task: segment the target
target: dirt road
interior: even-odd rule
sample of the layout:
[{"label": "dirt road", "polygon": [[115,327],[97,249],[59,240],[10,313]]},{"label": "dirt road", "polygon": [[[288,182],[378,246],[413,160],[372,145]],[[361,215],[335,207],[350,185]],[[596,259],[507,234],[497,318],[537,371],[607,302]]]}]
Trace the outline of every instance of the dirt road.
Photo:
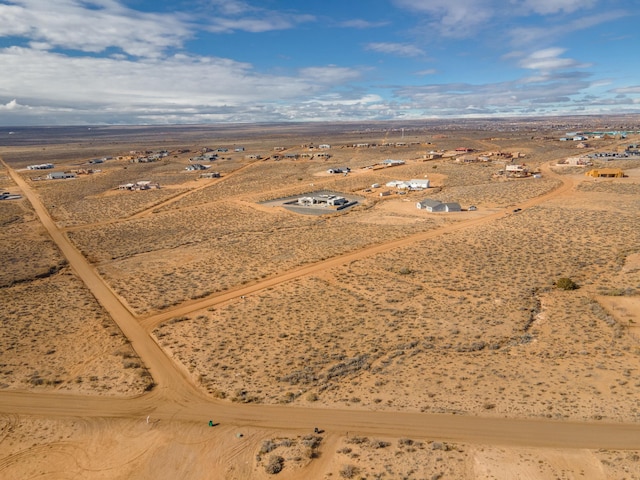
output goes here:
[{"label": "dirt road", "polygon": [[[37,196],[23,179],[9,167],[5,165],[13,178],[33,206],[42,223],[69,262],[73,270],[117,323],[151,373],[158,386],[153,392],[134,398],[108,398],[32,392],[0,392],[0,409],[1,413],[55,417],[110,417],[143,419],[148,415],[166,421],[201,422],[215,412],[216,419],[227,424],[291,430],[308,430],[317,424],[333,432],[359,432],[365,434],[424,438],[433,437],[460,442],[509,445],[584,448],[640,449],[640,425],[565,422],[431,414],[304,408],[261,405],[243,405],[223,402],[208,398],[197,389],[187,373],[169,358],[148,333],[148,329],[167,318],[219,303],[240,295],[256,292],[280,283],[381,252],[454,231],[479,225],[496,220],[510,213],[508,209],[484,217],[465,221],[437,230],[370,247],[348,254],[294,270],[200,301],[187,303],[171,311],[145,318],[142,326],[53,221]],[[571,178],[562,178],[562,186],[554,191],[522,203],[515,207],[525,209],[567,192],[573,187]]]}]

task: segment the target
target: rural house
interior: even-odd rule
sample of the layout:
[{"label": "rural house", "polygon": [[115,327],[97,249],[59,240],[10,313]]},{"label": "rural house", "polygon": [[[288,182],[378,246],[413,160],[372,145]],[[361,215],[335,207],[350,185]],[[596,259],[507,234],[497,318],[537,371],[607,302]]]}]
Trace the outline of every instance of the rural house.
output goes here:
[{"label": "rural house", "polygon": [[48,174],[46,178],[51,180],[64,179],[71,179],[76,178],[76,174],[75,173],[67,172],[52,172]]},{"label": "rural house", "polygon": [[458,212],[462,211],[461,206],[457,203],[453,202],[447,203],[443,203],[437,200],[429,199],[424,199],[416,204],[417,208],[423,210],[430,212]]},{"label": "rural house", "polygon": [[595,177],[624,178],[624,173],[622,169],[606,168],[599,169],[593,169],[586,173],[587,176]]}]

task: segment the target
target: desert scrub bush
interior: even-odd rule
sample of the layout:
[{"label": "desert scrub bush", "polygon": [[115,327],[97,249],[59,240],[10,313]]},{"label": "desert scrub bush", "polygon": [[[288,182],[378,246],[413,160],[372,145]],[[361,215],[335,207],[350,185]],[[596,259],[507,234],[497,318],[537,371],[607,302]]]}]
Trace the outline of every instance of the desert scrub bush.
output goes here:
[{"label": "desert scrub bush", "polygon": [[556,280],[555,284],[556,288],[558,288],[562,290],[574,290],[579,288],[578,284],[576,283],[571,279],[567,277],[563,277]]},{"label": "desert scrub bush", "polygon": [[372,440],[370,444],[372,448],[378,449],[383,448],[385,448],[391,445],[391,443],[386,441],[378,440]]},{"label": "desert scrub bush", "polygon": [[400,438],[398,441],[399,446],[411,446],[415,443],[414,442],[412,439],[406,438]]},{"label": "desert scrub bush", "polygon": [[279,446],[286,447],[286,448],[291,447],[295,445],[295,441],[293,439],[287,438],[285,438],[281,440]]},{"label": "desert scrub bush", "polygon": [[363,444],[368,442],[370,440],[366,437],[355,436],[353,437],[349,437],[346,441],[346,443],[353,444]]},{"label": "desert scrub bush", "polygon": [[358,473],[359,471],[357,467],[353,465],[345,465],[340,469],[339,473],[342,478],[350,479],[355,477]]},{"label": "desert scrub bush", "polygon": [[179,323],[190,320],[189,319],[189,317],[185,316],[181,316],[179,317],[175,317],[171,319],[167,322],[169,325],[173,325]]},{"label": "desert scrub bush", "polygon": [[278,444],[276,443],[272,440],[264,440],[260,449],[259,453],[262,454],[268,453],[274,450],[278,447]]},{"label": "desert scrub bush", "polygon": [[315,449],[318,448],[322,440],[322,436],[312,435],[307,435],[302,438],[302,439],[301,443],[305,446],[311,449]]},{"label": "desert scrub bush", "polygon": [[265,469],[266,473],[272,475],[281,472],[284,466],[284,458],[280,456],[276,455],[272,455],[269,459],[268,463],[265,465]]}]

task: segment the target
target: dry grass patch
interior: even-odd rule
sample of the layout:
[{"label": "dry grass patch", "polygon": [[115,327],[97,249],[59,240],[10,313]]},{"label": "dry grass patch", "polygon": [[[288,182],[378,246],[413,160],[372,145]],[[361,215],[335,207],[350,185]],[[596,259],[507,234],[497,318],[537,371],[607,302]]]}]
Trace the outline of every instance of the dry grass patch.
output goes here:
[{"label": "dry grass patch", "polygon": [[27,281],[37,278],[44,278],[58,271],[66,262],[60,253],[57,247],[51,240],[40,223],[34,220],[35,214],[22,200],[15,204],[6,202],[8,207],[0,209],[6,222],[0,231],[0,278],[0,288]]},{"label": "dry grass patch", "polygon": [[324,217],[297,215],[279,210],[267,213],[242,204],[219,202],[206,206],[178,212],[170,212],[124,223],[107,225],[89,230],[70,232],[70,237],[88,258],[100,262],[99,271],[129,303],[138,313],[166,307],[191,298],[197,298],[308,263],[317,261],[373,244],[394,239],[430,228],[431,222],[425,222],[407,226],[399,225],[378,226],[359,222],[361,211],[354,211],[347,214]]},{"label": "dry grass patch", "polygon": [[151,378],[139,359],[118,328],[78,279],[64,270],[46,279],[36,280],[0,289],[0,309],[3,313],[0,328],[0,388],[33,389],[48,388],[103,395],[129,395],[142,392],[151,385]]},{"label": "dry grass patch", "polygon": [[[154,332],[163,346],[190,369],[207,391],[223,396],[272,403],[306,403],[312,395],[314,403],[327,406],[347,405],[375,409],[387,408],[439,412],[469,412],[496,415],[540,416],[552,418],[638,420],[640,414],[635,403],[640,384],[632,379],[639,352],[636,340],[624,332],[590,297],[591,290],[604,285],[622,268],[618,257],[621,243],[639,244],[640,234],[634,213],[603,219],[597,210],[574,209],[568,217],[563,207],[536,207],[469,232],[462,231],[358,261],[318,276],[294,281],[176,325],[163,325]],[[561,276],[573,277],[583,288],[570,292],[553,291],[553,282]],[[536,235],[530,234],[530,226],[535,225]]]},{"label": "dry grass patch", "polygon": [[337,448],[333,467],[328,474],[339,479],[380,479],[391,478],[414,479],[426,479],[435,480],[449,478],[466,478],[469,466],[469,455],[464,447],[440,441],[423,441],[406,438],[383,440],[361,436],[353,435],[342,439]]}]

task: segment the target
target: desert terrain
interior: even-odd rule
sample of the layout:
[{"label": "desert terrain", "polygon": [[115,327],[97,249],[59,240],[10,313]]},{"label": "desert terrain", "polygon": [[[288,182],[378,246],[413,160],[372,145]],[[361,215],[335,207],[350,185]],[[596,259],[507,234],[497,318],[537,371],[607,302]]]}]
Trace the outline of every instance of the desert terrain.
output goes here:
[{"label": "desert terrain", "polygon": [[[479,122],[352,125],[314,125],[20,129],[0,140],[0,188],[22,198],[0,201],[0,313],[0,478],[40,478],[318,478],[499,479],[640,478],[640,156],[612,160],[586,156],[595,152],[622,151],[640,138],[639,118],[578,118],[557,122]],[[320,215],[288,210],[273,201],[320,191],[336,192],[359,199],[356,206]],[[591,140],[586,148],[557,140],[569,131],[611,130],[630,132]],[[425,199],[459,203],[461,211],[433,213],[415,207]],[[398,190],[387,182],[429,179],[431,188]],[[623,170],[623,178],[594,178],[584,174],[597,167]],[[186,171],[205,150],[218,154],[202,171]],[[589,166],[561,165],[575,155],[589,158]],[[50,171],[74,173],[75,178],[47,180]],[[523,165],[528,174],[510,176],[506,165]],[[28,165],[54,163],[52,170],[29,170]],[[159,188],[123,188],[145,181]],[[328,169],[346,167],[348,174],[329,174]],[[155,152],[166,152],[152,161],[139,161]],[[221,175],[201,179],[210,170]]]}]

